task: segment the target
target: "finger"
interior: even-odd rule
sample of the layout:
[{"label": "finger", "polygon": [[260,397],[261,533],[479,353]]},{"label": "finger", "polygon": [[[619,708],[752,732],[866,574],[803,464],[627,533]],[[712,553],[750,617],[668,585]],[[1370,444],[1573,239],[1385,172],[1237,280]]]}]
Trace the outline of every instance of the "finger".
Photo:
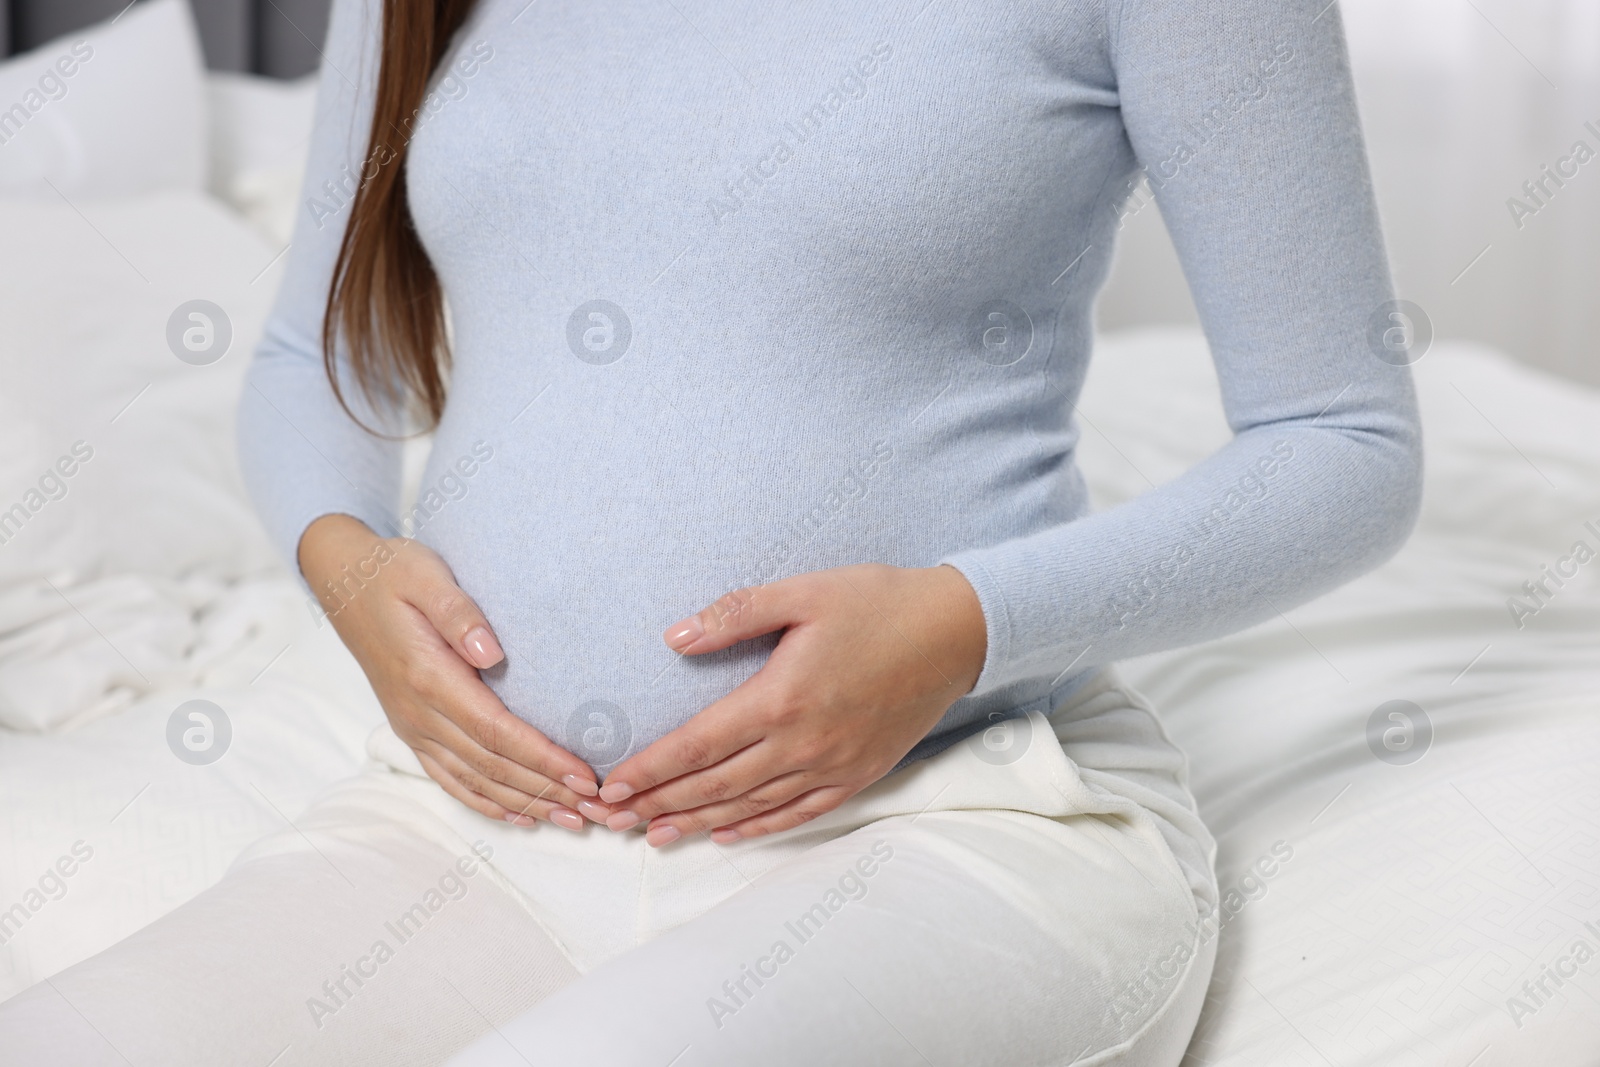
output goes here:
[{"label": "finger", "polygon": [[442,768],[464,789],[483,798],[502,810],[501,819],[519,825],[530,825],[537,820],[545,820],[569,830],[581,831],[587,823],[578,813],[546,797],[532,796],[481,775],[446,749],[436,748],[430,754]]},{"label": "finger", "polygon": [[500,805],[479,794],[467,789],[427,753],[419,749],[414,749],[419,761],[427,773],[451,796],[468,807],[489,818],[503,822],[510,813]]},{"label": "finger", "polygon": [[599,792],[601,801],[616,805],[665,782],[718,763],[760,739],[768,728],[759,712],[764,706],[763,693],[771,687],[759,681],[763,674],[758,673],[680,726],[614,768]]},{"label": "finger", "polygon": [[540,772],[482,747],[443,712],[430,708],[433,716],[424,728],[429,739],[469,768],[478,777],[525,795],[551,801],[569,808],[593,808],[600,812],[598,822],[611,813],[609,806],[599,803]]},{"label": "finger", "polygon": [[600,791],[592,769],[582,759],[549,740],[544,734],[511,713],[475,671],[444,656],[422,666],[410,681],[413,689],[435,710],[478,749],[559,782],[579,797],[596,797]]},{"label": "finger", "polygon": [[[626,829],[641,821],[648,821],[658,816],[717,806],[744,796],[774,779],[796,769],[792,756],[786,756],[781,747],[765,741],[757,742],[701,770],[681,775],[628,799],[607,822],[614,829]],[[744,812],[744,818],[764,809]]]},{"label": "finger", "polygon": [[760,815],[712,830],[710,837],[714,843],[724,844],[792,829],[836,809],[859,790],[853,787],[828,786],[806,792]]},{"label": "finger", "polygon": [[420,583],[417,588],[405,591],[406,601],[422,613],[444,639],[466,662],[479,669],[487,669],[504,659],[504,654],[486,618],[475,603],[448,575],[448,569],[441,565],[439,573]]},{"label": "finger", "polygon": [[764,585],[739,589],[727,594],[705,609],[668,627],[663,636],[669,647],[682,654],[695,655],[726,648],[738,642],[766,634],[800,622],[806,606],[808,584],[804,575]]},{"label": "finger", "polygon": [[506,785],[483,774],[469,762],[462,759],[447,747],[432,741],[425,744],[429,754],[463,787],[490,800],[513,815],[522,814],[530,820],[541,817],[549,806],[562,806],[548,795],[553,787],[547,785],[543,791],[531,794]]},{"label": "finger", "polygon": [[756,818],[816,788],[815,776],[805,771],[794,771],[767,780],[749,790],[716,803],[661,814],[650,821],[649,832],[655,836],[662,827],[673,827],[682,835],[700,832],[708,832]]},{"label": "finger", "polygon": [[[605,822],[614,810],[601,801],[570,789],[548,776],[481,747],[441,712],[426,706],[427,718],[419,724],[418,735],[424,744],[436,745],[438,752],[447,752],[478,779],[493,782],[520,795],[546,800],[569,809],[577,809],[593,822]],[[470,785],[474,790],[498,797],[493,791]]]}]

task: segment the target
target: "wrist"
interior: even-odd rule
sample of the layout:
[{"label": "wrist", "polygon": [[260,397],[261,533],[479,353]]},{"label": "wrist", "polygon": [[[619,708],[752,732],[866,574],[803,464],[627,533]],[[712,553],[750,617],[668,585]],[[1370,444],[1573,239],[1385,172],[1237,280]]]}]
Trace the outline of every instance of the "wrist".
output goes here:
[{"label": "wrist", "polygon": [[378,546],[385,543],[384,539],[359,520],[347,515],[334,513],[320,516],[307,526],[297,547],[297,563],[306,582],[321,599],[328,584],[336,579],[344,569],[366,557],[370,557]]},{"label": "wrist", "polygon": [[972,690],[984,668],[988,647],[987,626],[981,602],[975,590],[962,573],[947,563],[926,569],[935,593],[934,617],[940,619],[944,628],[943,646],[949,667],[945,672],[963,697]]}]

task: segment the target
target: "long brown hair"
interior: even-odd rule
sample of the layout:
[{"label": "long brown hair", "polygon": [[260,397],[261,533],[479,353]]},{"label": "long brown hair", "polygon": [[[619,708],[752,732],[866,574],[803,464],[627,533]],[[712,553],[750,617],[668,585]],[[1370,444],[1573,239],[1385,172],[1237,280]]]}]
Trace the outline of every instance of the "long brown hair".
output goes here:
[{"label": "long brown hair", "polygon": [[380,61],[370,132],[348,220],[334,267],[325,312],[322,342],[325,369],[342,408],[355,419],[341,387],[335,352],[341,332],[347,344],[351,372],[366,400],[407,406],[430,427],[437,424],[444,407],[450,354],[445,334],[444,303],[439,280],[415,230],[405,192],[407,148],[430,76],[477,0],[383,0]]}]

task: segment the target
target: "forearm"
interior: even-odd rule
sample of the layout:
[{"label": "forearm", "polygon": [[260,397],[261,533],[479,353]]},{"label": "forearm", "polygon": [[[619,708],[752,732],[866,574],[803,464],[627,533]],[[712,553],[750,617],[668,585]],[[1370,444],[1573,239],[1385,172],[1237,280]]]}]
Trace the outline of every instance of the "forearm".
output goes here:
[{"label": "forearm", "polygon": [[1100,663],[1209,639],[1263,621],[1374,566],[1398,548],[1415,522],[1421,487],[1420,428],[1409,370],[1374,348],[1371,331],[1394,296],[1337,11],[1318,0],[1110,0],[1108,10],[1120,117],[1177,249],[1207,335],[1234,441],[1181,477],[1111,511],[947,557],[978,589],[989,631],[989,658],[975,691],[982,694],[1013,680],[1060,678]]},{"label": "forearm", "polygon": [[265,341],[250,371],[241,399],[238,423],[238,446],[241,470],[258,514],[286,563],[301,564],[299,548],[309,526],[323,515],[349,515],[380,534],[398,533],[395,518],[399,489],[399,445],[375,436],[356,425],[338,406],[320,367],[299,356],[274,353]]},{"label": "forearm", "polygon": [[[355,517],[380,534],[394,534],[399,488],[399,436],[408,428],[396,414],[370,405],[348,372],[341,377],[342,390],[356,417],[344,409],[331,387],[324,364],[323,320],[335,263],[349,213],[311,212],[311,196],[297,219],[282,286],[253,359],[240,400],[237,440],[241,469],[258,514],[284,560],[292,566],[299,562],[299,546],[308,527],[321,516],[340,512]],[[339,0],[333,8],[304,185],[311,191],[355,162],[359,171],[377,56],[379,5],[370,0]],[[340,71],[363,73],[359,81],[349,81]]]},{"label": "forearm", "polygon": [[968,576],[982,601],[989,634],[989,655],[976,689],[980,693],[1022,678],[1048,676],[1210,639],[1263,621],[1363,573],[1396,551],[1412,528],[1421,494],[1416,438],[1399,425],[1389,435],[1288,425],[1251,430],[1180,479],[1109,511],[1004,544],[955,554],[948,561]]}]

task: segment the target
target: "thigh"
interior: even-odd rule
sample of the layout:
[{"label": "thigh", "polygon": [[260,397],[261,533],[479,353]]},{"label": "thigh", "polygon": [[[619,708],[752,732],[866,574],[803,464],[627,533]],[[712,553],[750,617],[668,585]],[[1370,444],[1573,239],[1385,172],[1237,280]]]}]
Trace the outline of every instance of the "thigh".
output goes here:
[{"label": "thigh", "polygon": [[1177,1065],[1194,1025],[1210,973],[1213,945],[1196,926],[1194,898],[1144,834],[1114,815],[1082,815],[1056,819],[1014,810],[956,810],[885,818],[809,850],[693,920],[595,970],[451,1060],[458,1067],[590,1061],[626,1067],[766,1064],[1015,1065],[1071,1063]]},{"label": "thigh", "polygon": [[578,975],[563,953],[485,861],[487,846],[418,831],[407,823],[404,798],[390,797],[377,807],[356,788],[317,806],[293,828],[258,845],[214,887],[138,933],[0,1005],[0,1064],[47,1064],[273,1065],[436,1064],[496,1024],[512,1018]]}]

